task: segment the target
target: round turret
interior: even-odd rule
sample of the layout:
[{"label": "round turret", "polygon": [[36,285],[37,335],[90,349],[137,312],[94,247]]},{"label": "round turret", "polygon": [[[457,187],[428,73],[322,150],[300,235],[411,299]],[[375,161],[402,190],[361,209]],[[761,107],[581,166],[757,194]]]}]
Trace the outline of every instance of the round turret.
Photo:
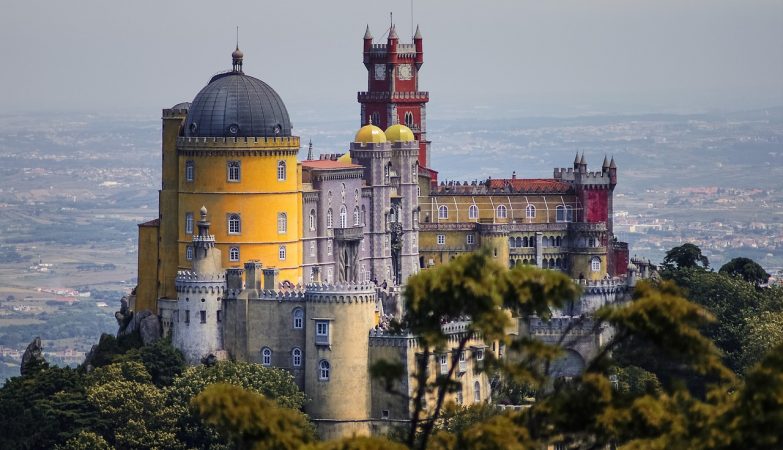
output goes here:
[{"label": "round turret", "polygon": [[364,126],[356,133],[355,138],[355,142],[364,144],[373,143],[375,144],[387,142],[387,137],[382,129],[372,124],[369,124]]},{"label": "round turret", "polygon": [[396,124],[387,128],[385,132],[386,139],[391,142],[410,142],[415,140],[415,137],[411,129],[404,125],[400,124]]}]

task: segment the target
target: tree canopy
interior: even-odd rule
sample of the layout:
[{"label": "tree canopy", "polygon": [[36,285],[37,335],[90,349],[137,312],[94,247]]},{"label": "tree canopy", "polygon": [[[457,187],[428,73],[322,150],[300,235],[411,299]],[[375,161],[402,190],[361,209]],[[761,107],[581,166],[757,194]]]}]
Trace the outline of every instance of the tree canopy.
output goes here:
[{"label": "tree canopy", "polygon": [[740,277],[747,282],[757,285],[767,283],[771,275],[765,271],[760,265],[751,259],[743,257],[738,257],[731,260],[725,264],[719,269],[719,273]]},{"label": "tree canopy", "polygon": [[701,268],[705,269],[709,267],[709,261],[707,257],[703,255],[699,247],[691,243],[686,243],[680,246],[675,247],[668,251],[665,256],[662,264],[663,268],[668,269]]}]

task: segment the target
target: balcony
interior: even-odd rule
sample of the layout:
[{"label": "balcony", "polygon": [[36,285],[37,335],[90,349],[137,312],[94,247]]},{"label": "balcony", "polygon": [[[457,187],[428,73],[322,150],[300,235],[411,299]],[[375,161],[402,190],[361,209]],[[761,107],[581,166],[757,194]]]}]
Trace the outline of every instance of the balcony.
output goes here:
[{"label": "balcony", "polygon": [[396,92],[392,93],[388,92],[358,92],[358,102],[385,102],[389,101],[400,102],[407,102],[416,103],[427,102],[429,98],[429,93],[425,91],[418,91],[414,92]]},{"label": "balcony", "polygon": [[360,241],[363,237],[363,227],[359,226],[352,226],[354,227],[340,228],[334,228],[334,239],[340,241]]}]

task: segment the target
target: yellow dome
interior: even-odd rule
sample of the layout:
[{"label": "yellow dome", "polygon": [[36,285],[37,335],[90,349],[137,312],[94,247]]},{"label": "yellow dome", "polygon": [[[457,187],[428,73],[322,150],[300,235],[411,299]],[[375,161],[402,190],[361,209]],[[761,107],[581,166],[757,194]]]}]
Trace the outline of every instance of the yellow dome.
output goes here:
[{"label": "yellow dome", "polygon": [[388,141],[395,142],[399,141],[406,142],[414,141],[415,139],[414,135],[411,129],[404,125],[400,124],[396,124],[391,126],[385,131],[385,135]]},{"label": "yellow dome", "polygon": [[356,134],[355,138],[355,142],[364,143],[362,144],[373,143],[385,143],[387,140],[383,130],[376,126],[371,124],[369,124],[362,127]]},{"label": "yellow dome", "polygon": [[337,159],[338,162],[347,163],[352,163],[350,152],[346,152]]}]

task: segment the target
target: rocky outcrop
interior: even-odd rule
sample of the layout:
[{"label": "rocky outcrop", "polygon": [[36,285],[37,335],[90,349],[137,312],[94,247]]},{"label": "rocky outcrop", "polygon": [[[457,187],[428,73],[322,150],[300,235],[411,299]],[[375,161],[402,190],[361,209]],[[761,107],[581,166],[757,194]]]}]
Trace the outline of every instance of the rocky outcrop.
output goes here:
[{"label": "rocky outcrop", "polygon": [[23,376],[33,372],[37,368],[46,364],[45,360],[42,353],[42,346],[40,337],[35,337],[27,347],[23,355],[20,370],[21,375]]},{"label": "rocky outcrop", "polygon": [[140,337],[144,345],[148,345],[153,343],[162,337],[162,330],[158,316],[147,310],[136,312],[130,310],[127,297],[123,297],[121,301],[121,309],[114,314],[119,326],[117,336],[119,337],[132,334],[138,331]]}]

